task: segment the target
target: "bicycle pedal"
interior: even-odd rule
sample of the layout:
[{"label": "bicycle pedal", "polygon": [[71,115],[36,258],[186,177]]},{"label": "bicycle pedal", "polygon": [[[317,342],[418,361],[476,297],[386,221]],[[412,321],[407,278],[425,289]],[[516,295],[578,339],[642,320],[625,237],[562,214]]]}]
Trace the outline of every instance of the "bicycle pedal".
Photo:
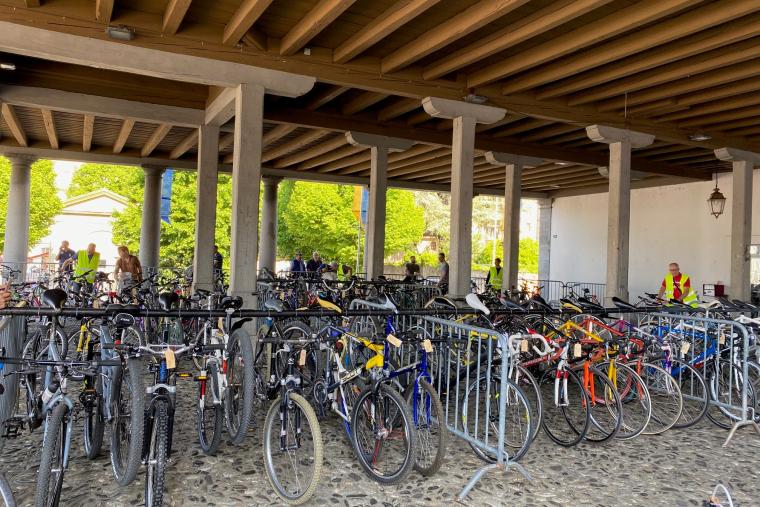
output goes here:
[{"label": "bicycle pedal", "polygon": [[3,438],[9,439],[13,439],[18,438],[21,434],[26,425],[26,420],[22,417],[12,417],[7,419],[4,423],[5,430],[1,436]]},{"label": "bicycle pedal", "polygon": [[86,389],[81,392],[79,398],[80,402],[85,406],[89,407],[94,406],[99,396],[95,389],[89,388],[91,389]]}]

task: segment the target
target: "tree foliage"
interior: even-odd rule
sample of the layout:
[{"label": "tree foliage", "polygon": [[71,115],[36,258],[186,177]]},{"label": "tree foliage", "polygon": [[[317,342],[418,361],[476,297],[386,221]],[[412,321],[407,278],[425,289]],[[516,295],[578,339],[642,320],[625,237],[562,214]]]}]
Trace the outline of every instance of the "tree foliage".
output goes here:
[{"label": "tree foliage", "polygon": [[[50,229],[56,216],[63,208],[55,187],[55,175],[52,162],[48,160],[39,160],[32,165],[30,183],[30,217],[29,246],[33,246],[50,233]],[[6,158],[0,156],[0,249],[4,249],[5,232],[11,169],[10,161]]]},{"label": "tree foliage", "polygon": [[141,168],[133,166],[123,166],[91,163],[80,166],[73,175],[67,191],[67,197],[71,198],[104,188],[120,195],[134,202],[142,201],[143,181],[143,172]]},{"label": "tree foliage", "polygon": [[424,208],[416,204],[413,193],[407,190],[389,189],[387,194],[385,238],[384,252],[385,256],[406,250],[417,245],[425,232]]},{"label": "tree foliage", "polygon": [[[531,238],[524,238],[519,241],[518,270],[521,273],[538,273],[538,252],[539,254],[538,242]],[[475,254],[472,263],[483,265],[491,265],[493,260],[492,256],[494,244],[493,240],[487,241]],[[496,242],[496,257],[503,258],[503,243],[501,239]]]}]

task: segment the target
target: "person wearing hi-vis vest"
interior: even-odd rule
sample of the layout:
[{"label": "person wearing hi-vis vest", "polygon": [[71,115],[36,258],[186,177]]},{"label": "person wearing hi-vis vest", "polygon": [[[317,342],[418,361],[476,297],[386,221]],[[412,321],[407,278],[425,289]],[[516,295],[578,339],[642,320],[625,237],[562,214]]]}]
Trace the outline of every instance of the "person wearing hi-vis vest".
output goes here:
[{"label": "person wearing hi-vis vest", "polygon": [[84,275],[86,281],[89,287],[94,283],[99,265],[100,261],[100,255],[96,250],[96,246],[94,243],[90,243],[86,250],[82,250],[78,251],[76,260],[75,277]]},{"label": "person wearing hi-vis vest", "polygon": [[690,278],[685,274],[681,273],[678,263],[669,263],[669,271],[662,283],[658,295],[659,298],[669,302],[670,300],[674,299],[680,302],[696,308],[698,302],[696,293],[691,286]]},{"label": "person wearing hi-vis vest", "polygon": [[486,285],[489,286],[495,290],[500,291],[502,287],[503,275],[503,270],[501,266],[501,258],[496,258],[494,262],[494,266],[490,268],[486,278]]}]

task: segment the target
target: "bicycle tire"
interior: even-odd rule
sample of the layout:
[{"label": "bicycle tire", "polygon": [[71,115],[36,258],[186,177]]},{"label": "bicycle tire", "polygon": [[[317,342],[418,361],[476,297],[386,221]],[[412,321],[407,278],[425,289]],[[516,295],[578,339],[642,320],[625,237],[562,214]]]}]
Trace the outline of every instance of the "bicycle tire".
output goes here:
[{"label": "bicycle tire", "polygon": [[[125,362],[118,375],[111,380],[115,399],[113,406],[114,417],[111,426],[111,443],[110,447],[112,470],[116,482],[121,486],[127,486],[136,478],[141,462],[144,437],[144,389],[141,376],[142,362],[139,358],[128,358]],[[127,389],[128,397],[122,397],[122,387]],[[122,449],[122,440],[127,443],[126,449]]]},{"label": "bicycle tire", "polygon": [[[64,460],[67,426],[68,407],[62,400],[53,409],[48,416],[38,472],[35,499],[35,507],[44,507],[57,506],[59,502],[65,469],[63,465]],[[54,468],[57,464],[58,473],[53,477]]]},{"label": "bicycle tire", "polygon": [[[621,426],[615,437],[620,440],[627,440],[632,439],[644,433],[652,417],[652,401],[650,393],[643,379],[630,364],[616,362],[614,366],[617,370],[616,381],[616,389],[621,399],[623,409]],[[606,361],[596,365],[612,383],[609,373],[610,361]],[[635,407],[643,411],[637,416],[634,412]],[[621,382],[621,372],[623,377]]]},{"label": "bicycle tire", "polygon": [[207,365],[206,380],[200,380],[198,387],[199,393],[197,409],[197,429],[200,446],[205,455],[215,455],[220,445],[224,415],[223,408],[221,403],[215,404],[214,399],[219,399],[220,395],[218,384],[218,367],[216,363],[212,362]]},{"label": "bicycle tire", "polygon": [[[588,397],[579,378],[573,370],[565,370],[567,374],[567,404],[562,401],[557,405],[554,400],[555,392],[555,378],[557,374],[557,368],[553,367],[545,371],[539,383],[543,404],[542,427],[549,438],[555,443],[564,447],[572,447],[584,439],[590,424],[590,414]],[[566,393],[560,381],[559,392],[560,401]],[[571,421],[572,411],[578,414],[572,417],[576,421]],[[559,424],[555,427],[553,423],[556,419]],[[575,395],[580,399],[575,401]]]},{"label": "bicycle tire", "polygon": [[[274,451],[273,441],[278,442],[281,437],[281,418],[290,421],[289,417],[281,415],[281,397],[276,398],[269,409],[264,422],[263,437],[263,449],[265,469],[268,481],[279,498],[288,505],[300,505],[309,501],[315,493],[321,476],[323,464],[323,441],[320,427],[315,411],[304,397],[296,393],[289,393],[288,397],[294,407],[287,410],[299,410],[311,429],[311,441],[313,445],[313,457],[314,469],[306,487],[301,486],[297,492],[293,493],[286,490],[280,479],[273,459]],[[298,428],[298,440],[304,438],[302,428]],[[303,463],[303,457],[291,461],[299,463]],[[299,450],[302,445],[298,444]],[[290,444],[289,440],[286,445]]]},{"label": "bicycle tire", "polygon": [[[439,470],[442,465],[446,455],[448,435],[443,407],[437,392],[427,380],[420,378],[419,385],[417,408],[415,412],[413,401],[414,391],[413,387],[407,390],[406,400],[412,409],[413,420],[417,434],[418,452],[414,465],[414,469],[424,476],[432,476]],[[436,452],[428,465],[424,449],[427,441],[432,442],[437,439]],[[431,424],[437,424],[437,437],[431,436],[435,433],[431,429]],[[430,422],[426,421],[429,417]]]},{"label": "bicycle tire", "polygon": [[[352,412],[351,423],[351,439],[355,454],[362,468],[369,477],[379,483],[388,485],[400,482],[411,470],[416,460],[416,432],[408,405],[398,392],[386,385],[380,384],[376,389],[370,386],[363,390],[358,396]],[[393,435],[392,424],[399,414],[401,417],[402,437],[407,443],[406,448],[402,455],[401,465],[388,476],[379,470],[377,462],[371,463],[368,458],[378,459],[382,456],[387,457],[388,453],[383,448],[383,441],[391,441],[384,437]],[[376,420],[371,421],[371,432],[374,442],[374,446],[371,457],[363,452],[358,436],[363,425],[359,418],[365,414],[383,417],[385,421],[381,423],[383,429],[377,430],[375,426]],[[378,407],[376,395],[391,402],[393,406]],[[388,428],[384,427],[387,423],[391,423],[391,432],[385,435]],[[371,407],[364,407],[365,403],[369,403]],[[385,407],[389,410],[378,410]]]},{"label": "bicycle tire", "polygon": [[532,373],[527,369],[521,365],[517,365],[516,370],[519,375],[518,382],[514,382],[522,391],[528,400],[531,411],[532,441],[536,439],[541,428],[541,424],[543,416],[543,402],[538,382]]},{"label": "bicycle tire", "polygon": [[[244,329],[236,329],[230,336],[227,347],[229,351],[235,351],[239,343],[240,358],[234,358],[229,353],[226,372],[228,385],[224,398],[225,402],[225,421],[230,443],[237,445],[244,441],[251,423],[255,391],[254,353],[250,337]],[[242,370],[243,379],[238,387],[234,381],[234,372]]]},{"label": "bicycle tire", "polygon": [[[595,365],[590,367],[594,383],[598,378],[604,386],[603,396],[599,396],[599,390],[595,385],[593,398],[587,389],[588,398],[590,403],[590,417],[591,423],[584,439],[589,442],[599,444],[606,442],[615,437],[622,426],[623,416],[622,401],[615,387],[606,375]],[[611,394],[613,400],[608,400]]]},{"label": "bicycle tire", "polygon": [[[96,459],[99,455],[102,447],[104,435],[105,425],[103,410],[103,382],[102,377],[99,373],[95,375],[95,380],[93,388],[95,392],[95,401],[94,406],[86,408],[83,420],[84,425],[83,438],[84,451],[87,458],[91,460]],[[91,376],[89,382],[93,381]]]},{"label": "bicycle tire", "polygon": [[661,366],[651,363],[643,363],[642,378],[645,382],[649,391],[652,402],[652,417],[649,424],[642,434],[653,435],[664,433],[678,423],[683,409],[683,395],[677,381]]},{"label": "bicycle tire", "polygon": [[169,416],[168,399],[158,398],[154,401],[151,435],[146,463],[145,502],[146,507],[160,507],[163,503],[169,442]]},{"label": "bicycle tire", "polygon": [[15,498],[9,483],[5,477],[1,472],[0,475],[0,500],[1,498],[5,507],[16,507]]},{"label": "bicycle tire", "polygon": [[[533,430],[530,405],[527,398],[523,392],[511,379],[507,379],[507,386],[505,431],[511,432],[504,437],[505,452],[510,461],[518,461],[526,454],[533,439]],[[468,420],[475,420],[469,418],[468,413],[469,406],[475,398],[475,405],[482,409],[486,406],[486,401],[472,395],[474,387],[480,391],[482,384],[489,381],[489,377],[484,375],[470,384],[462,411],[462,426],[470,435],[481,435],[492,446],[498,445],[498,422],[500,417],[498,403],[501,394],[500,387],[500,376],[490,375],[490,384],[488,406],[489,419],[488,424],[488,436],[482,428],[468,427]],[[473,444],[468,442],[475,454],[481,459],[489,463],[497,463],[497,456]],[[516,439],[511,434],[517,427],[518,431]],[[486,414],[479,414],[478,421],[482,421]],[[526,419],[528,430],[521,430]]]},{"label": "bicycle tire", "polygon": [[691,365],[680,360],[670,359],[671,376],[673,368],[678,368],[678,373],[674,377],[681,390],[683,402],[683,407],[681,415],[678,421],[673,425],[672,429],[682,429],[690,427],[701,421],[705,416],[708,410],[710,395],[705,381],[701,374]]}]

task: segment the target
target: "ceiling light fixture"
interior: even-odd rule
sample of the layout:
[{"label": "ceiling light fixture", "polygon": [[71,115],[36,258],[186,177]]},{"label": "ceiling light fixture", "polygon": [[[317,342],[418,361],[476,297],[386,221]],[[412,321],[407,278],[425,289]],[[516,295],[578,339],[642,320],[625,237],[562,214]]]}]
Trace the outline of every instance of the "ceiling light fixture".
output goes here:
[{"label": "ceiling light fixture", "polygon": [[122,25],[117,27],[106,27],[105,32],[111,39],[126,41],[130,41],[134,39],[135,35],[135,31],[127,26]]},{"label": "ceiling light fixture", "polygon": [[11,63],[0,63],[0,69],[5,70],[12,71],[16,70],[16,65]]},{"label": "ceiling light fixture", "polygon": [[710,208],[710,212],[716,219],[722,214],[723,214],[726,202],[726,198],[718,188],[718,174],[716,171],[715,176],[715,187],[713,191],[708,199],[708,203]]},{"label": "ceiling light fixture", "polygon": [[690,140],[699,142],[706,141],[712,139],[712,136],[708,135],[704,133],[697,133],[693,134],[690,134],[689,137]]},{"label": "ceiling light fixture", "polygon": [[465,97],[464,95],[464,100],[469,103],[476,104],[482,104],[488,101],[488,97],[487,97],[473,93],[468,93]]}]

